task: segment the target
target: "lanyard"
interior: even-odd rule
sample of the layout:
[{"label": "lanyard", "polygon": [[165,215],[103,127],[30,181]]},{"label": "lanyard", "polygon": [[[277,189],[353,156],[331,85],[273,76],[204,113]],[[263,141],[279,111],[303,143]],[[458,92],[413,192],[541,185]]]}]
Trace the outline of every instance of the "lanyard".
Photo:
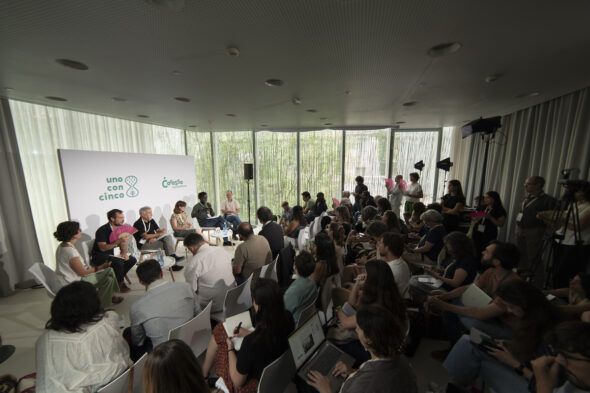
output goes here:
[{"label": "lanyard", "polygon": [[534,196],[527,204],[526,201],[526,197],[522,204],[521,212],[522,212],[535,201],[543,194],[541,194]]},{"label": "lanyard", "polygon": [[147,227],[146,228],[146,224],[142,219],[142,225],[143,223],[145,233],[149,233],[149,232],[151,228],[151,219],[148,223]]}]

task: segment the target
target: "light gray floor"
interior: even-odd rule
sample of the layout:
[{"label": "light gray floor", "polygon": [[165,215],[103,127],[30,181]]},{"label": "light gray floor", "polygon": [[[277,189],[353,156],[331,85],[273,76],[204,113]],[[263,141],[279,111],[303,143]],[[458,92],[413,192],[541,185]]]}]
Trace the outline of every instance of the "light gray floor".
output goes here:
[{"label": "light gray floor", "polygon": [[[49,311],[51,300],[44,289],[18,290],[15,295],[5,298],[0,298],[0,333],[4,344],[10,344],[16,346],[16,353],[9,359],[0,365],[0,375],[11,374],[19,377],[35,371],[35,342],[42,332],[45,324],[49,317]],[[447,342],[425,339],[421,343],[415,356],[410,359],[418,378],[419,392],[427,392],[429,382],[434,381],[443,387],[447,381],[447,375],[440,362],[433,360],[430,356],[430,351],[447,348]],[[143,295],[144,289],[138,282],[133,268],[128,275],[132,282],[131,287],[132,291],[122,295],[125,300],[112,308],[125,320],[125,326],[129,325],[128,311],[130,304]],[[175,279],[179,281],[184,281],[183,271],[174,273]],[[233,257],[234,247],[224,247]],[[178,247],[178,254],[184,255],[183,247]],[[170,280],[170,273],[165,272],[165,279]]]}]

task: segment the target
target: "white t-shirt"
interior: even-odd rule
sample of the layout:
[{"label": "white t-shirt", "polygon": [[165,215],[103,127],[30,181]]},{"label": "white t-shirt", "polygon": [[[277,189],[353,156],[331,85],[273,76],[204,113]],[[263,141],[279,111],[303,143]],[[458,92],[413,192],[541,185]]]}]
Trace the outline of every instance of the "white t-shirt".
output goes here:
[{"label": "white t-shirt", "polygon": [[57,274],[60,276],[68,283],[78,281],[82,278],[70,267],[69,263],[70,259],[78,257],[82,263],[83,267],[88,268],[87,264],[74,247],[64,246],[59,245],[56,251],[56,266]]},{"label": "white t-shirt", "polygon": [[[414,195],[422,192],[422,188],[420,184],[418,183],[410,183],[407,190],[408,194]],[[421,198],[406,196],[406,200],[412,202],[419,202]]]},{"label": "white t-shirt", "polygon": [[240,208],[240,204],[234,199],[233,198],[231,202],[226,199],[221,204],[221,210],[224,211],[232,211],[232,213],[228,213],[228,214],[233,215],[238,215],[239,213],[238,212]]},{"label": "white t-shirt", "polygon": [[401,258],[395,260],[387,262],[392,271],[399,292],[402,297],[406,299],[410,299],[409,288],[409,284],[411,273],[408,264]]}]

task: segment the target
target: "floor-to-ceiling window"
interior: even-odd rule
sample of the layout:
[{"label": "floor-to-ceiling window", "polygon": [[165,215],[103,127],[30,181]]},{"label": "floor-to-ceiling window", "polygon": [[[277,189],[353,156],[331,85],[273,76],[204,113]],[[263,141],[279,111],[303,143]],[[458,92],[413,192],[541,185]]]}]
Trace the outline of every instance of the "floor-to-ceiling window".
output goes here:
[{"label": "floor-to-ceiling window", "polygon": [[207,192],[209,198],[213,199],[215,196],[214,178],[212,154],[211,132],[187,132],[186,136],[187,154],[193,156],[195,160],[196,188],[197,193],[204,191]]}]

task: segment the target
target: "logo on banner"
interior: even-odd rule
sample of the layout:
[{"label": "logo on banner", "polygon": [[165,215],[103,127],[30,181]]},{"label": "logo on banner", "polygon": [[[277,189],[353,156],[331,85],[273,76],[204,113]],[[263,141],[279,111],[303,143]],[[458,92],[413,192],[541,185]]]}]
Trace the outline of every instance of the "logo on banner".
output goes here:
[{"label": "logo on banner", "polygon": [[138,178],[133,175],[129,175],[124,178],[122,177],[109,177],[105,178],[106,184],[106,191],[97,198],[101,201],[105,201],[115,199],[123,199],[126,197],[133,198],[138,196],[139,190],[136,186],[138,182]]},{"label": "logo on banner", "polygon": [[168,179],[164,177],[161,184],[163,189],[164,188],[182,188],[186,187],[182,179]]}]

